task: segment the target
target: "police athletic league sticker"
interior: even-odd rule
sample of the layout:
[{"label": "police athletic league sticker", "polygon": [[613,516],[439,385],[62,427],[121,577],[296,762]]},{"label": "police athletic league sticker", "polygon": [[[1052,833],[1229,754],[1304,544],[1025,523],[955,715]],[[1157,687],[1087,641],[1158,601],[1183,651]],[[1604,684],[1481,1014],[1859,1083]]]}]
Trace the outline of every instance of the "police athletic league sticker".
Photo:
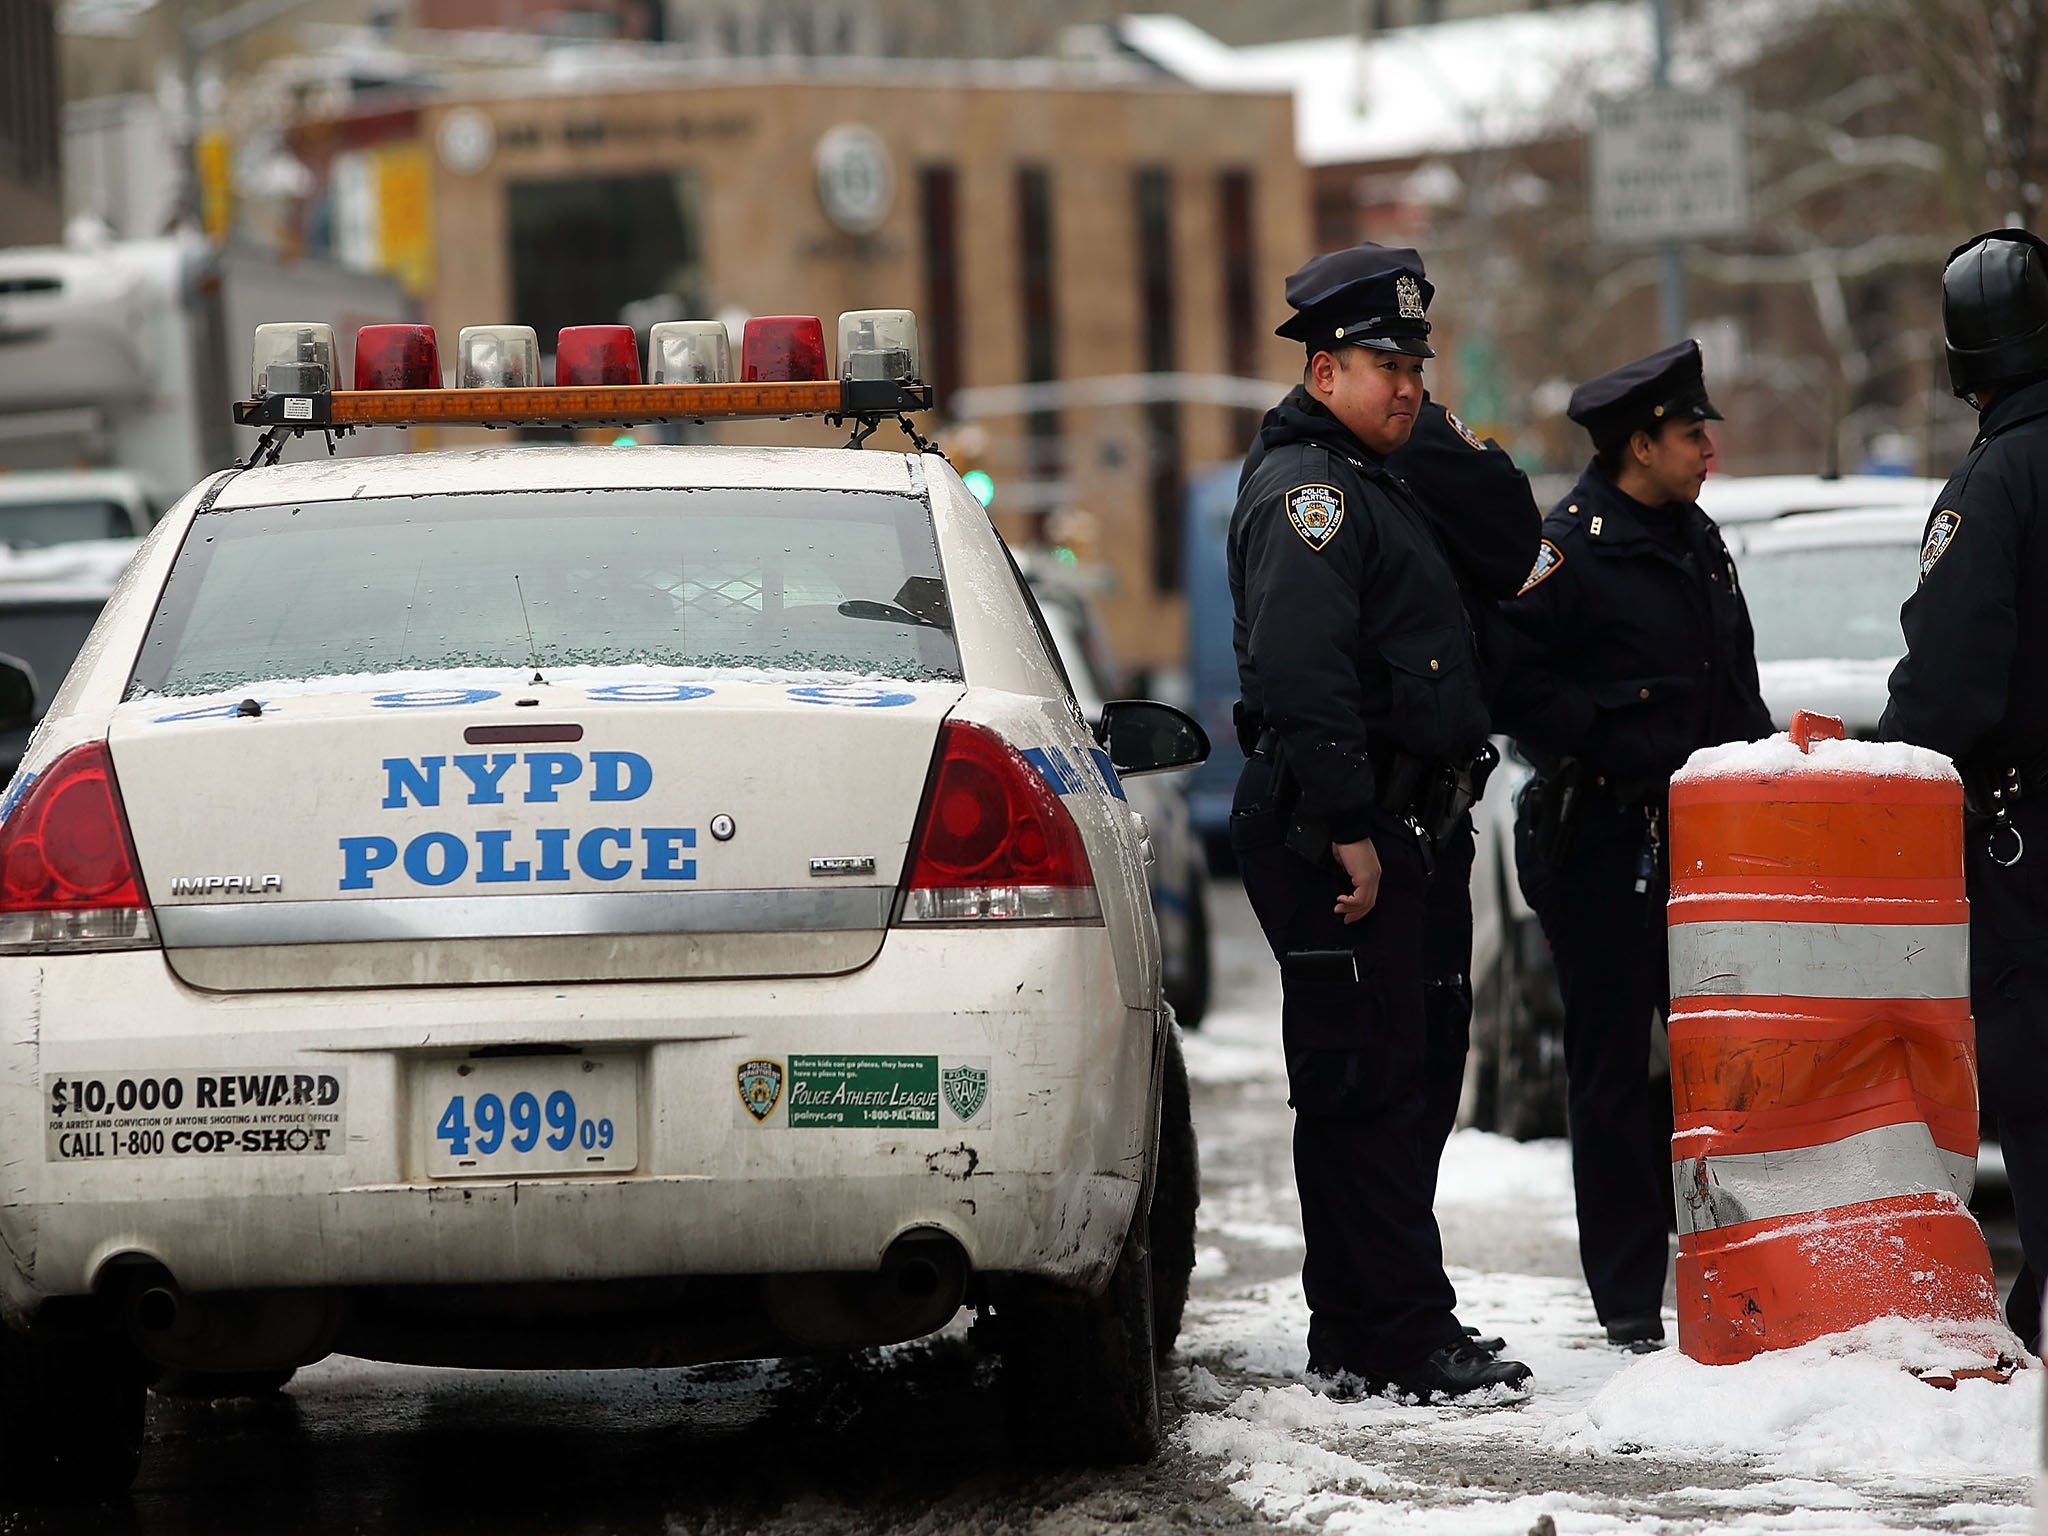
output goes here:
[{"label": "police athletic league sticker", "polygon": [[1536,561],[1518,595],[1527,593],[1554,572],[1562,563],[1562,553],[1554,543],[1546,539],[1540,543]]},{"label": "police athletic league sticker", "polygon": [[1960,514],[1945,509],[1938,512],[1930,522],[1920,558],[1920,578],[1924,579],[1952,543],[1960,523]]},{"label": "police athletic league sticker", "polygon": [[1286,505],[1289,520],[1299,535],[1311,548],[1319,551],[1326,547],[1341,526],[1344,516],[1343,492],[1328,485],[1312,484],[1299,487],[1287,494]]}]

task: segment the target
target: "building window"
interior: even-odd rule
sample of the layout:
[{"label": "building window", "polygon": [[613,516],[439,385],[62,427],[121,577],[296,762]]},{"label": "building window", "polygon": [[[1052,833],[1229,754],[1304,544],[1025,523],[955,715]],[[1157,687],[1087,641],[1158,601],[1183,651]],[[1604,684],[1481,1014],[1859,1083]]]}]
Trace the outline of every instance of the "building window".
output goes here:
[{"label": "building window", "polygon": [[[1058,378],[1057,319],[1053,248],[1053,222],[1050,172],[1045,166],[1020,166],[1016,182],[1017,189],[1020,289],[1025,381],[1032,383],[1052,382]],[[1060,414],[1055,410],[1031,412],[1027,424],[1026,479],[1037,481],[1057,479],[1063,470]]]},{"label": "building window", "polygon": [[[1177,372],[1175,273],[1173,263],[1172,173],[1164,167],[1139,168],[1134,177],[1142,364],[1147,373]],[[1181,412],[1177,400],[1147,402],[1144,459],[1152,533],[1152,577],[1155,590],[1163,593],[1179,591],[1183,584],[1183,490]]]},{"label": "building window", "polygon": [[920,172],[920,208],[924,281],[921,321],[924,368],[927,381],[934,386],[934,405],[943,414],[948,410],[953,391],[960,386],[962,349],[957,233],[957,172],[951,165],[928,165]]},{"label": "building window", "polygon": [[[1258,346],[1256,316],[1256,257],[1253,172],[1244,168],[1220,172],[1218,190],[1219,234],[1217,247],[1221,254],[1222,305],[1226,371],[1236,378],[1249,379],[1258,375]],[[1232,412],[1230,435],[1237,444],[1247,444],[1261,421],[1257,411],[1241,409]]]}]

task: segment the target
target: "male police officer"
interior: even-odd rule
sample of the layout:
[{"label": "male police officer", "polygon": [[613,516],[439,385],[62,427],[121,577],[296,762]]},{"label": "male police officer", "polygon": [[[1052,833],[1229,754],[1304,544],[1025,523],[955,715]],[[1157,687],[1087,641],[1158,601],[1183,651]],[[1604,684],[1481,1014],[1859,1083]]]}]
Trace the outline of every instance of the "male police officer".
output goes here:
[{"label": "male police officer", "polygon": [[1591,435],[1597,456],[1543,524],[1544,540],[1520,596],[1503,610],[1524,641],[1502,701],[1503,722],[1540,770],[1517,806],[1517,872],[1552,949],[1564,1002],[1569,1121],[1582,1265],[1609,1341],[1640,1351],[1662,1344],[1661,1307],[1667,1267],[1668,1153],[1656,1145],[1647,1080],[1653,1014],[1668,1002],[1663,831],[1669,777],[1697,748],[1770,734],[1771,724],[1758,687],[1752,630],[1733,564],[1714,525],[1695,503],[1713,452],[1705,423],[1720,418],[1706,394],[1699,348],[1690,340],[1586,382],[1574,392],[1567,413]]},{"label": "male police officer", "polygon": [[1296,1121],[1295,1166],[1303,1214],[1311,1373],[1339,1386],[1431,1398],[1493,1388],[1522,1393],[1531,1373],[1472,1344],[1456,1320],[1422,1158],[1425,1029],[1422,954],[1428,837],[1457,816],[1488,727],[1471,640],[1452,570],[1423,510],[1383,462],[1410,435],[1421,400],[1430,289],[1414,251],[1359,248],[1312,259],[1286,285],[1294,315],[1279,330],[1309,348],[1304,383],[1268,414],[1247,459],[1228,540],[1247,765],[1236,795],[1230,832],[1249,898],[1283,971],[1283,1036]]},{"label": "male police officer", "polygon": [[2040,1351],[2042,1277],[2048,1274],[2048,665],[2048,368],[2048,244],[2025,230],[2003,229],[1980,235],[1953,252],[1942,279],[1947,356],[1953,390],[1981,412],[1975,444],[1942,491],[1928,522],[1919,564],[1920,584],[1901,611],[1908,653],[1893,671],[1882,733],[1947,753],[1963,776],[1967,812],[1966,877],[1970,906],[1971,989],[1983,1100],[1996,1117],[2026,1260],[2008,1301],[2007,1318],[2030,1350]]},{"label": "male police officer", "polygon": [[[1526,476],[1492,438],[1482,440],[1425,390],[1416,423],[1406,443],[1387,456],[1386,463],[1417,496],[1450,560],[1474,633],[1489,700],[1501,681],[1509,643],[1496,604],[1519,593],[1541,541],[1541,517]],[[1455,1125],[1469,1047],[1472,1004],[1470,972],[1473,929],[1471,878],[1475,852],[1474,828],[1468,811],[1438,841],[1428,887],[1424,946],[1425,1002],[1428,1025],[1425,1078],[1424,1157],[1432,1191],[1444,1147]]]}]

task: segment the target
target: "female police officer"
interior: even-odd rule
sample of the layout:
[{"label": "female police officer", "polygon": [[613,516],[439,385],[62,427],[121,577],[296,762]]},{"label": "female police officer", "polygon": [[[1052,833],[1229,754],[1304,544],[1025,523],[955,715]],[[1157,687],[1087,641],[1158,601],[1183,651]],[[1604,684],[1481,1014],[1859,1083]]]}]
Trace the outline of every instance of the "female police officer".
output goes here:
[{"label": "female police officer", "polygon": [[1492,1388],[1521,1393],[1531,1373],[1472,1344],[1454,1317],[1423,1155],[1425,1033],[1423,948],[1427,834],[1462,813],[1455,783],[1486,745],[1487,719],[1468,627],[1451,567],[1424,511],[1382,460],[1409,437],[1421,402],[1430,288],[1414,251],[1361,247],[1316,258],[1289,279],[1286,298],[1296,312],[1279,330],[1309,348],[1304,383],[1268,414],[1248,456],[1228,540],[1246,763],[1233,810],[1231,837],[1251,903],[1282,968],[1284,1041],[1296,1124],[1294,1152],[1304,1229],[1311,1373],[1344,1386],[1433,1398]]},{"label": "female police officer", "polygon": [[1647,1073],[1653,1015],[1668,1003],[1662,846],[1669,776],[1698,748],[1770,734],[1771,723],[1758,689],[1752,630],[1733,564],[1715,526],[1695,503],[1713,452],[1705,421],[1721,419],[1706,395],[1698,343],[1687,341],[1582,384],[1567,411],[1592,436],[1597,457],[1547,518],[1535,568],[1505,614],[1524,643],[1501,703],[1502,722],[1539,770],[1518,805],[1516,851],[1519,877],[1552,949],[1564,1002],[1569,1122],[1582,1263],[1600,1319],[1612,1343],[1654,1349],[1664,1338],[1661,1308],[1667,1265],[1668,1153],[1655,1142]]}]

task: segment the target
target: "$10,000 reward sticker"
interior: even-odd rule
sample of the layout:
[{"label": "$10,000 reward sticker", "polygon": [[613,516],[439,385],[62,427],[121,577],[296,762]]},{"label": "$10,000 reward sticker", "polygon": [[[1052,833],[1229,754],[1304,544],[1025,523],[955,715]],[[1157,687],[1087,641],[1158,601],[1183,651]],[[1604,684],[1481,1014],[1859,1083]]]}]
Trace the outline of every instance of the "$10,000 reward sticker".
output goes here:
[{"label": "$10,000 reward sticker", "polygon": [[59,1073],[45,1076],[46,1159],[65,1162],[173,1157],[340,1155],[345,1149],[346,1069],[315,1072],[296,1070],[213,1071],[171,1069],[121,1073]]}]

